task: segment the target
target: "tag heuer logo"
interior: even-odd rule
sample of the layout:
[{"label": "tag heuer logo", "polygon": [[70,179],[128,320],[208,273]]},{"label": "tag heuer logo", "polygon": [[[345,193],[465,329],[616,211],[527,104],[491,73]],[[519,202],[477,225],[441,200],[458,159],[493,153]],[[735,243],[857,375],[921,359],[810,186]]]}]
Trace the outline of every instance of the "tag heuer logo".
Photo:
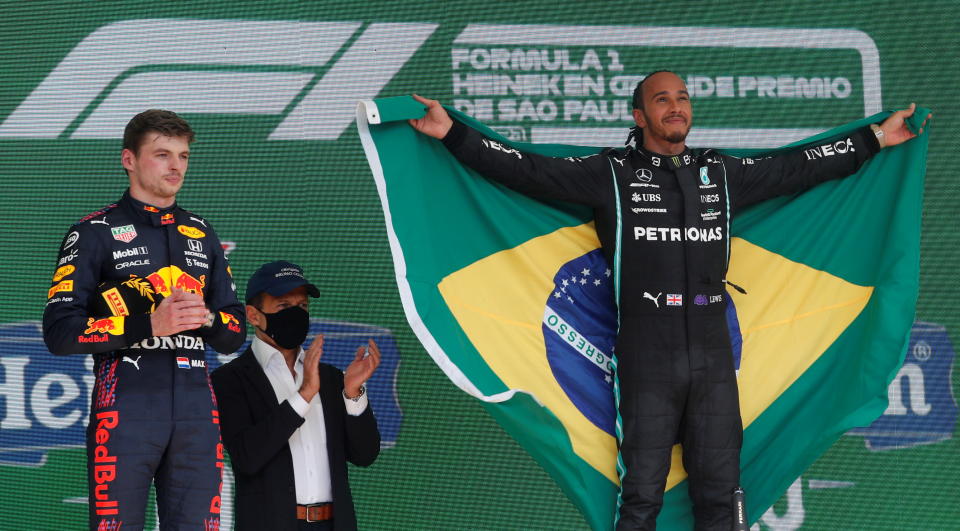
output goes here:
[{"label": "tag heuer logo", "polygon": [[123,226],[110,228],[114,239],[126,243],[130,242],[138,235],[132,224]]}]

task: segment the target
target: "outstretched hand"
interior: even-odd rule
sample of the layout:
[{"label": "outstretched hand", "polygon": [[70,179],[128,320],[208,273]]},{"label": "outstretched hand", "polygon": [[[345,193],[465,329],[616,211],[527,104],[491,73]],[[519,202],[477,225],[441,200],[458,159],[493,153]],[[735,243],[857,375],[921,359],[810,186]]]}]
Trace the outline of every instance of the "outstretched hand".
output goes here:
[{"label": "outstretched hand", "polygon": [[880,129],[884,132],[885,146],[888,147],[898,145],[921,134],[928,121],[932,118],[932,113],[928,114],[925,118],[917,134],[913,133],[906,124],[906,119],[910,117],[914,114],[916,107],[916,103],[911,103],[910,107],[906,109],[897,111],[892,114],[879,125]]},{"label": "outstretched hand", "polygon": [[417,101],[427,106],[427,113],[421,118],[408,120],[408,123],[418,131],[434,138],[440,139],[444,138],[454,123],[446,111],[437,100],[432,100],[413,94],[412,97]]}]

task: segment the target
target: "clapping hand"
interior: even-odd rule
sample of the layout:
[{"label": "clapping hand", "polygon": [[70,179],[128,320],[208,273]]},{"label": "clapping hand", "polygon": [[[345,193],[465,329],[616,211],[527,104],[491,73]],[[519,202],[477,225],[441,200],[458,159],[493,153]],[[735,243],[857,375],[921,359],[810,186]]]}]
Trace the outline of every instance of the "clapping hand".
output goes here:
[{"label": "clapping hand", "polygon": [[[366,346],[361,346],[357,348],[354,359],[347,368],[344,375],[344,393],[349,398],[357,397],[360,393],[360,388],[362,384],[370,378],[380,363],[380,352],[376,343],[371,338]],[[369,351],[369,355],[364,354]]]}]

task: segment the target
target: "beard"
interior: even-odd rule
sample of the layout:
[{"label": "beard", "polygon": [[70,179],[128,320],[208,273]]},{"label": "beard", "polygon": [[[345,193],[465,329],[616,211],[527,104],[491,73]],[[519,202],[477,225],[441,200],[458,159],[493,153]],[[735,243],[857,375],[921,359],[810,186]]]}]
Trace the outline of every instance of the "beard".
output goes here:
[{"label": "beard", "polygon": [[685,131],[677,131],[664,135],[665,140],[671,143],[679,143],[684,142],[689,132],[689,127]]},{"label": "beard", "polygon": [[667,132],[669,131],[662,130],[662,138],[668,142],[673,143],[680,143],[684,142],[690,130],[691,125],[689,120],[687,120],[686,127],[682,130],[678,131],[674,130]]},{"label": "beard", "polygon": [[691,127],[692,120],[687,119],[686,127],[681,130],[672,129],[668,130],[665,124],[652,120],[651,117],[645,114],[647,126],[644,130],[644,134],[654,137],[673,144],[683,143],[688,135]]}]

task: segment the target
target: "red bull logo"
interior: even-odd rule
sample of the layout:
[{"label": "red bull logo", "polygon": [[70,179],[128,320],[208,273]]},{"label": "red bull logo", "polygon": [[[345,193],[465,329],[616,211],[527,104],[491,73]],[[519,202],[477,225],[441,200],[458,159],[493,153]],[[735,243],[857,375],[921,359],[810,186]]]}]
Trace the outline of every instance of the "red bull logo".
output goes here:
[{"label": "red bull logo", "polygon": [[205,280],[206,275],[201,275],[198,279],[180,269],[178,266],[168,266],[160,269],[156,272],[145,277],[150,283],[156,293],[168,298],[172,293],[172,289],[175,288],[188,292],[197,294],[203,297],[204,294]]},{"label": "red bull logo", "polygon": [[168,296],[171,292],[166,281],[161,275],[159,271],[146,276],[146,278],[154,288],[155,292]]},{"label": "red bull logo", "polygon": [[[222,442],[218,442],[216,449],[216,466],[219,470],[220,480],[218,491],[222,493],[223,485],[224,449]],[[209,508],[209,512],[214,515],[220,515],[222,504],[221,496],[218,494],[212,498]],[[219,517],[213,517],[207,520],[213,527],[209,529],[219,529]],[[213,419],[215,424],[219,424],[218,410],[213,410]]]},{"label": "red bull logo", "polygon": [[236,316],[229,313],[223,312],[219,312],[223,324],[227,325],[228,329],[236,333],[241,333],[241,328],[240,323]]},{"label": "red bull logo", "polygon": [[95,343],[108,342],[109,338],[107,334],[103,334],[101,335],[88,336],[86,335],[81,335],[76,338],[79,343]]},{"label": "red bull logo", "polygon": [[115,335],[121,335],[124,333],[123,326],[124,320],[119,317],[108,317],[103,319],[88,318],[87,328],[83,333],[86,335],[96,333],[108,333]]},{"label": "red bull logo", "polygon": [[116,477],[116,465],[117,457],[110,454],[107,445],[111,435],[110,431],[117,427],[119,419],[119,414],[116,410],[97,413],[96,418],[97,422],[93,440],[97,443],[93,451],[93,467],[95,513],[99,516],[117,515],[119,511],[118,501],[110,498],[110,484]]},{"label": "red bull logo", "polygon": [[158,213],[159,211],[159,209],[155,207],[148,205],[146,205],[143,207],[145,211],[146,211],[154,213]]},{"label": "red bull logo", "polygon": [[179,276],[177,276],[174,286],[181,290],[203,296],[203,289],[205,286],[205,275],[200,276],[199,280],[187,273],[181,271]]},{"label": "red bull logo", "polygon": [[171,213],[167,213],[162,215],[160,219],[161,223],[161,225],[167,225],[171,224],[175,222],[174,215]]},{"label": "red bull logo", "polygon": [[88,328],[84,332],[84,334],[90,334],[96,332],[102,333],[114,330],[114,323],[108,318],[95,320],[93,317],[88,320]]}]

